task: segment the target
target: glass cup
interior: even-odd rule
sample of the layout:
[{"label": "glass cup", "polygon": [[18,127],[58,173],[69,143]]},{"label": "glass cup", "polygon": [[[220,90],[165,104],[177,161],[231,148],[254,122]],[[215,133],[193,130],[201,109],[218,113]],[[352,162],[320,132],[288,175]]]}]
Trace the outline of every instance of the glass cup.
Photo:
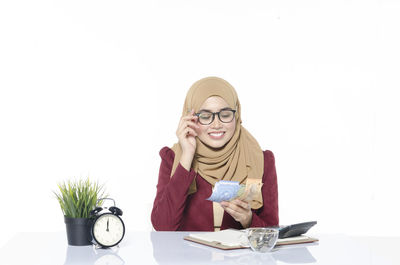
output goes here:
[{"label": "glass cup", "polygon": [[252,250],[258,252],[262,252],[262,253],[271,251],[274,247],[277,241],[279,233],[279,230],[276,228],[247,228],[246,233],[248,240],[250,246]]}]

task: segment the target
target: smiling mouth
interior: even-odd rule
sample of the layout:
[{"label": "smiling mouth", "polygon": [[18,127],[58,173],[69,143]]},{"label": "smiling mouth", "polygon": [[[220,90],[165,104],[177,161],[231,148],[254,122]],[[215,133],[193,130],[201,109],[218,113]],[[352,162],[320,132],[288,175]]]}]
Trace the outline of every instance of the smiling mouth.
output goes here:
[{"label": "smiling mouth", "polygon": [[223,138],[223,137],[225,133],[226,132],[214,132],[207,134],[213,139],[219,139]]}]

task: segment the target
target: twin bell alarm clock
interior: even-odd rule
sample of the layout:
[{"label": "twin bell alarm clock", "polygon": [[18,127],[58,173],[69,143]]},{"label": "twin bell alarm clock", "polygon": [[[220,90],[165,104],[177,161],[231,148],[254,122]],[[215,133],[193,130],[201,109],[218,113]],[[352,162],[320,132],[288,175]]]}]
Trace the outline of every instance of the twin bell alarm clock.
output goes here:
[{"label": "twin bell alarm clock", "polygon": [[[92,219],[91,227],[92,243],[98,248],[108,248],[116,246],[120,243],[123,238],[125,234],[125,226],[120,216],[123,214],[122,210],[116,207],[114,199],[108,198],[102,198],[97,201],[95,209],[90,212]],[[112,200],[115,205],[108,208],[106,207],[98,207],[99,202],[105,200]]]}]

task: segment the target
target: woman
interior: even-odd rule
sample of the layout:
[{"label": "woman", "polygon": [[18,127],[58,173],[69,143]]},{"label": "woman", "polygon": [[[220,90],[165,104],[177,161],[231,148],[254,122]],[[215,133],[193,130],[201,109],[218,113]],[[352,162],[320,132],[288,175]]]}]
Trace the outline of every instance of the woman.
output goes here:
[{"label": "woman", "polygon": [[[216,77],[209,77],[200,80],[193,84],[186,97],[182,115],[176,134],[180,141],[171,148],[165,147],[161,149],[160,154],[162,160],[160,168],[156,195],[151,216],[153,227],[159,231],[217,231],[221,229],[233,228],[240,229],[251,227],[277,226],[279,222],[278,213],[278,196],[274,155],[271,151],[262,151],[257,142],[241,124],[241,113],[240,104],[235,90],[227,81]],[[205,200],[211,196],[213,186],[220,180],[239,181],[240,184],[263,183],[261,190],[252,197],[251,201],[239,199],[217,203]]]}]

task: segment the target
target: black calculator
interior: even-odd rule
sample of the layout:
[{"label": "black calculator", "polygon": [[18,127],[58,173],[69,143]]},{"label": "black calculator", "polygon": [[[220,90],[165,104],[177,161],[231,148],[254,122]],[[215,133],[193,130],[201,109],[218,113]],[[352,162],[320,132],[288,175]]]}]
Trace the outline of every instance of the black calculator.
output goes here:
[{"label": "black calculator", "polygon": [[281,227],[279,229],[279,237],[280,239],[285,238],[299,236],[306,233],[309,229],[317,223],[317,221],[312,221],[308,222],[300,223]]}]

